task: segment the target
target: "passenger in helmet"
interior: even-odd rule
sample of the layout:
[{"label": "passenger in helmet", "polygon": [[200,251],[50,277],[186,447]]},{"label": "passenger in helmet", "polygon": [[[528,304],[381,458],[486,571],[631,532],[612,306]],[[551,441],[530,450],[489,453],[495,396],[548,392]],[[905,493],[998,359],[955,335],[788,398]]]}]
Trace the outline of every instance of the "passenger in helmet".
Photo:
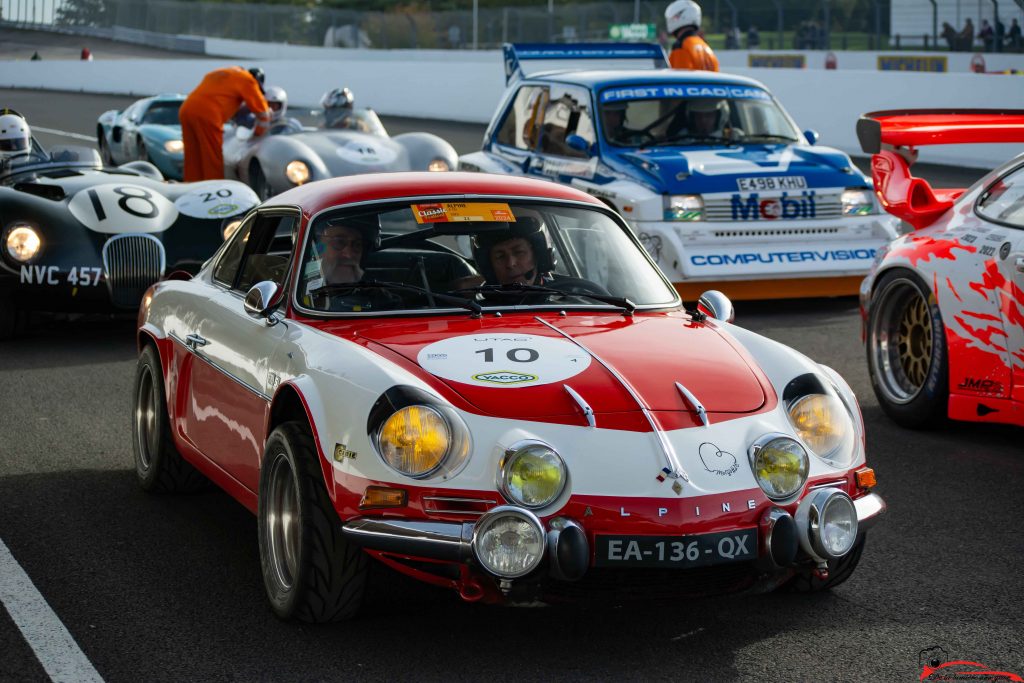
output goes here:
[{"label": "passenger in helmet", "polygon": [[723,136],[726,127],[728,122],[729,108],[725,100],[708,98],[691,100],[687,105],[687,127],[690,134],[698,137]]},{"label": "passenger in helmet", "polygon": [[627,113],[628,103],[624,101],[606,102],[601,107],[602,122],[605,138],[613,144],[625,145],[642,143],[646,139],[651,139],[638,130],[627,128]]},{"label": "passenger in helmet", "polygon": [[321,98],[320,105],[323,110],[326,128],[359,129],[357,118],[353,116],[354,110],[354,95],[348,87],[336,88],[326,92]]},{"label": "passenger in helmet", "polygon": [[510,224],[507,231],[484,232],[474,237],[473,244],[474,259],[486,283],[503,285],[520,284],[541,285],[551,280],[555,264],[554,252],[549,243],[547,235],[537,218],[521,217],[518,221]]},{"label": "passenger in helmet", "polygon": [[28,155],[31,149],[31,132],[26,120],[21,115],[5,109],[0,116],[0,163],[14,157]]},{"label": "passenger in helmet", "polygon": [[280,86],[273,85],[265,87],[265,96],[270,109],[270,123],[268,132],[275,135],[280,134],[288,134],[302,131],[302,125],[297,119],[287,117],[288,99],[286,91]]}]

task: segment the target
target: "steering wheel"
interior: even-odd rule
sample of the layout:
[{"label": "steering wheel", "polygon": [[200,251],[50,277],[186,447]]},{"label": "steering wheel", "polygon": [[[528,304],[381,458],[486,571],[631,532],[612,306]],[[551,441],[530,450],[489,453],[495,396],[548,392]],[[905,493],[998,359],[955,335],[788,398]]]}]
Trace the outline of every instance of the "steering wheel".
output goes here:
[{"label": "steering wheel", "polygon": [[581,278],[557,276],[549,282],[545,282],[543,286],[563,292],[567,294],[594,294],[608,296],[611,294],[604,287],[592,281]]}]

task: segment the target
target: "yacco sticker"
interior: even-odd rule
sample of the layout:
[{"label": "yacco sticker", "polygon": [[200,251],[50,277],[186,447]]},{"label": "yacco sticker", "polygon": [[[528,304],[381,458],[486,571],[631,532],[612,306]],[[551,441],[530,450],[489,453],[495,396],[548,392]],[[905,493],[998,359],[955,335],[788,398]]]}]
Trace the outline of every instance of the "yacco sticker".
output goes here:
[{"label": "yacco sticker", "polygon": [[446,202],[444,203],[413,204],[412,209],[417,223],[458,222],[476,221],[481,222],[515,222],[515,217],[507,203],[480,203]]},{"label": "yacco sticker", "polygon": [[189,190],[175,201],[175,206],[185,216],[202,219],[221,219],[243,213],[259,203],[258,196],[249,188],[241,183],[221,180],[214,180],[191,184]]},{"label": "yacco sticker", "polygon": [[756,88],[739,86],[711,85],[684,85],[678,86],[657,85],[653,86],[635,86],[609,89],[601,92],[601,103],[624,100],[660,99],[673,98],[723,98],[768,100],[771,96],[763,90]]},{"label": "yacco sticker", "polygon": [[421,367],[432,374],[445,379],[472,385],[499,388],[514,388],[554,383],[564,381],[584,371],[591,364],[591,356],[574,344],[566,340],[527,334],[492,333],[456,336],[430,344],[420,350],[417,360]]},{"label": "yacco sticker", "polygon": [[170,227],[177,220],[178,208],[157,190],[137,185],[121,183],[94,186],[77,192],[70,200],[68,206],[70,212],[81,224],[94,231],[107,234],[160,232]]}]

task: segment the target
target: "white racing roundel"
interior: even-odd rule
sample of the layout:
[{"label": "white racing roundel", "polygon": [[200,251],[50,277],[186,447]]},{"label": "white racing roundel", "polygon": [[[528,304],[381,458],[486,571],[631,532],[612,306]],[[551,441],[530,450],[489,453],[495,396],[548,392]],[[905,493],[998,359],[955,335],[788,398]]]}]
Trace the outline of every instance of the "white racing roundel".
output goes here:
[{"label": "white racing roundel", "polygon": [[349,163],[370,165],[389,164],[397,160],[397,152],[388,146],[372,141],[367,136],[367,139],[351,140],[347,141],[336,149],[338,156]]},{"label": "white racing roundel", "polygon": [[248,187],[240,183],[221,180],[213,180],[192,184],[188,192],[182,195],[175,201],[175,205],[182,214],[193,218],[217,220],[244,213],[260,202],[257,195]]},{"label": "white racing roundel", "polygon": [[174,223],[178,216],[178,209],[157,190],[127,183],[112,183],[92,187],[78,192],[69,200],[68,209],[79,222],[94,231],[107,234],[134,233],[151,233],[164,231]]},{"label": "white racing roundel", "polygon": [[499,334],[464,335],[450,338],[425,346],[419,353],[417,359],[420,366],[435,376],[471,385],[501,388],[514,388],[553,383],[566,380],[584,371],[591,364],[591,356],[574,344],[565,340],[526,334]]}]

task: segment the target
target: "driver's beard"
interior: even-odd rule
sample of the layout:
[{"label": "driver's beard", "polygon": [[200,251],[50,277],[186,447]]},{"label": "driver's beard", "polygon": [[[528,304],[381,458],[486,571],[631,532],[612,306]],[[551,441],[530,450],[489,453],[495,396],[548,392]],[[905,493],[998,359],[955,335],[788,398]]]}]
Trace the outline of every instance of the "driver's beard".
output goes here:
[{"label": "driver's beard", "polygon": [[346,259],[342,259],[334,262],[326,274],[326,278],[329,283],[338,283],[357,282],[362,279],[364,272],[359,266],[358,262]]}]

